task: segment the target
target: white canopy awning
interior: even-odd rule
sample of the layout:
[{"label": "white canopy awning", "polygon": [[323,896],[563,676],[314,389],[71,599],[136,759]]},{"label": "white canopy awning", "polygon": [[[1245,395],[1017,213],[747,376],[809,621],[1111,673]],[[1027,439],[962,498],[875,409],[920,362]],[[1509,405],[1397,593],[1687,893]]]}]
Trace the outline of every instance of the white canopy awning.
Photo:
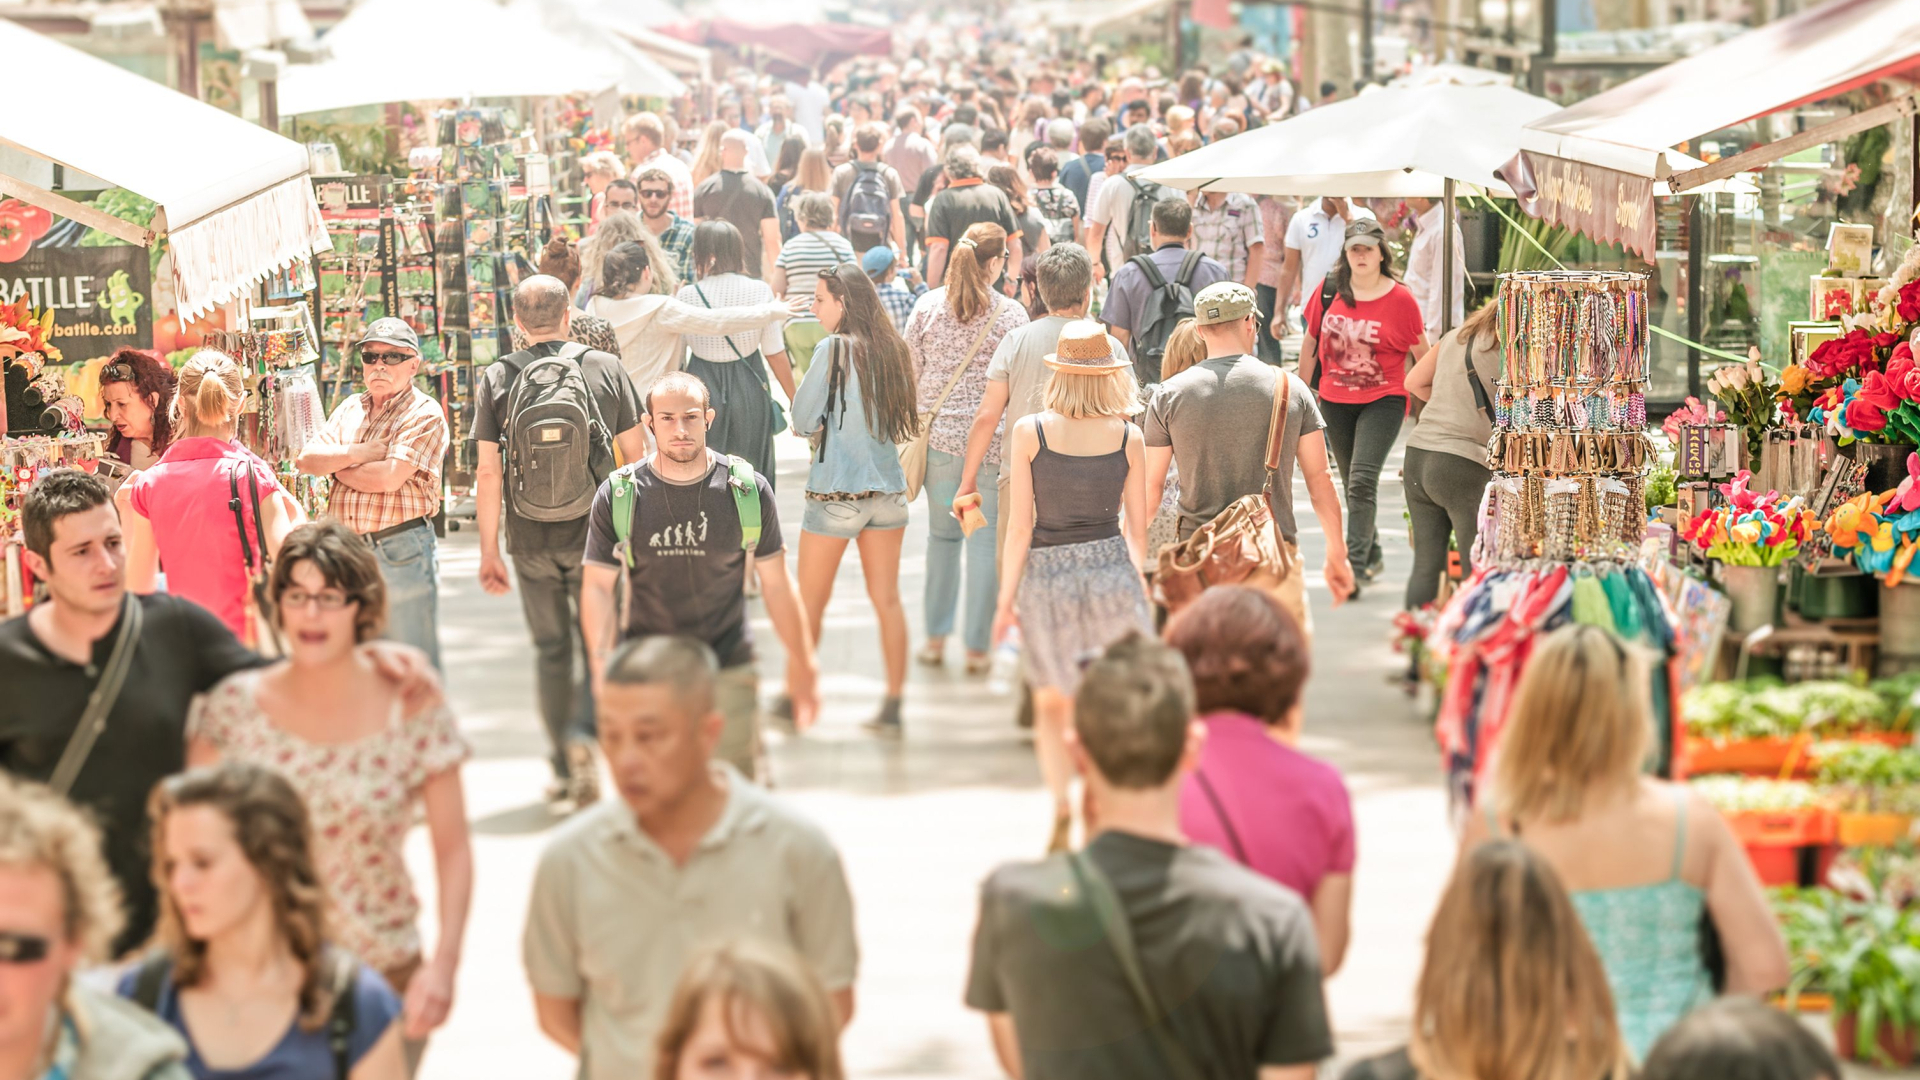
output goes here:
[{"label": "white canopy awning", "polygon": [[314,30],[297,0],[215,0],[212,14],[218,41],[223,48],[238,51],[272,48],[286,41],[312,39]]},{"label": "white canopy awning", "polygon": [[11,58],[7,76],[15,87],[58,88],[53,105],[12,108],[0,130],[0,147],[90,175],[154,201],[159,208],[151,228],[144,230],[19,176],[0,173],[0,191],[144,246],[164,232],[170,243],[180,318],[188,321],[243,293],[264,276],[324,248],[328,242],[307,175],[307,153],[298,143],[9,21],[0,20],[0,51]]},{"label": "white canopy awning", "polygon": [[510,17],[517,18],[530,28],[558,35],[576,46],[596,53],[615,70],[617,87],[622,93],[645,97],[677,98],[689,92],[686,83],[671,70],[619,32],[608,33],[609,27],[586,22],[577,12],[562,5],[543,4],[535,0],[522,0],[507,9]]},{"label": "white canopy awning", "polygon": [[615,85],[620,75],[608,53],[579,45],[513,15],[492,0],[365,0],[321,39],[331,58],[321,63],[292,67],[279,81],[278,100],[282,116],[402,101],[559,96],[575,92],[596,93]]},{"label": "white canopy awning", "polygon": [[1519,148],[1652,180],[1685,170],[1671,147],[1759,116],[1842,93],[1891,75],[1920,69],[1920,4],[1913,0],[1834,0],[1747,32],[1703,52],[1662,67],[1527,125]]}]

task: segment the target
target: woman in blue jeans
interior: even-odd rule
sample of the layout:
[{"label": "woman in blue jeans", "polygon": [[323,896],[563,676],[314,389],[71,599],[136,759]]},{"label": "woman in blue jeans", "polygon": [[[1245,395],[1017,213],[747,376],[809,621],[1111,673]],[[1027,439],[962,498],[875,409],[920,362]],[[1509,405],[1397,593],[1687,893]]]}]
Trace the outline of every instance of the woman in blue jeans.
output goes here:
[{"label": "woman in blue jeans", "polygon": [[1018,303],[997,295],[991,286],[1007,260],[1006,231],[988,221],[971,226],[954,246],[944,285],[927,293],[915,306],[904,332],[918,372],[918,406],[930,426],[925,486],[931,510],[924,605],[926,641],[917,658],[929,666],[941,666],[962,598],[963,550],[966,668],[968,675],[984,675],[989,665],[990,632],[998,589],[994,527],[997,517],[1001,441],[997,432],[976,475],[985,524],[968,537],[948,510],[962,482],[967,438],[986,387],[989,362],[1001,340],[1030,320]]},{"label": "woman in blue jeans", "polygon": [[806,489],[798,563],[799,586],[814,641],[819,641],[825,612],[848,541],[857,541],[868,594],[878,621],[886,674],[886,693],[880,713],[869,726],[884,734],[898,734],[907,662],[907,627],[898,585],[900,555],[908,516],[905,479],[897,450],[918,428],[912,357],[860,265],[843,263],[818,275],[813,312],[829,336],[819,344],[793,403],[793,433],[810,439],[815,446]]}]

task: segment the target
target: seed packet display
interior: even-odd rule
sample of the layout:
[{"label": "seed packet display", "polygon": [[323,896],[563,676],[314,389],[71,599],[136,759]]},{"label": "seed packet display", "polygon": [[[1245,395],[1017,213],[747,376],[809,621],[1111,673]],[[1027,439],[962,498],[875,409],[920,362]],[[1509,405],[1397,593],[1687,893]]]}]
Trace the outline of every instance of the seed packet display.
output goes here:
[{"label": "seed packet display", "polygon": [[500,251],[502,243],[502,222],[496,219],[468,219],[465,223],[465,237],[467,250],[471,253]]},{"label": "seed packet display", "polygon": [[466,261],[467,267],[467,285],[470,290],[477,291],[494,289],[497,280],[499,256],[488,253],[469,256]]},{"label": "seed packet display", "polygon": [[471,360],[476,365],[490,364],[499,358],[501,351],[497,331],[474,331],[471,340]]},{"label": "seed packet display", "polygon": [[468,310],[467,325],[477,333],[485,329],[493,329],[496,325],[496,294],[492,292],[468,292]]}]

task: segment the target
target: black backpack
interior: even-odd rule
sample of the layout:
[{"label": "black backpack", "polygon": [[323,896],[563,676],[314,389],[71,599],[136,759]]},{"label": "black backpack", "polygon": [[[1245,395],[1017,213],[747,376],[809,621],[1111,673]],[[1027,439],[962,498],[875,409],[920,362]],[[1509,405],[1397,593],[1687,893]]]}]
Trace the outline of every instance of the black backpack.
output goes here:
[{"label": "black backpack", "polygon": [[1134,192],[1130,209],[1126,234],[1122,237],[1121,249],[1123,257],[1130,259],[1152,252],[1150,229],[1153,206],[1165,196],[1165,189],[1159,184],[1149,181],[1141,181],[1135,176],[1123,174],[1123,178],[1133,187]]},{"label": "black backpack", "polygon": [[840,231],[850,239],[856,235],[885,238],[889,232],[893,203],[883,166],[855,160],[853,180],[845,197],[841,200]]},{"label": "black backpack", "polygon": [[[321,962],[328,965],[328,980],[333,998],[326,1025],[328,1045],[333,1062],[335,1080],[349,1080],[351,1071],[350,1054],[351,1040],[356,1021],[355,1011],[359,963],[346,951],[329,948],[323,954]],[[156,1016],[163,984],[174,967],[172,957],[164,951],[155,951],[144,959],[138,968],[131,1001]]]},{"label": "black backpack", "polygon": [[1132,336],[1135,364],[1143,383],[1159,383],[1162,360],[1169,340],[1180,320],[1194,316],[1194,299],[1193,278],[1202,257],[1201,251],[1188,250],[1175,279],[1170,282],[1164,278],[1150,256],[1140,254],[1129,261],[1146,275],[1151,290],[1141,313],[1142,318]]},{"label": "black backpack", "polygon": [[532,358],[514,373],[502,426],[506,490],[515,515],[532,522],[573,521],[589,513],[598,486],[615,468],[612,439],[600,417],[579,360],[587,350],[583,344],[568,342],[554,355]]}]

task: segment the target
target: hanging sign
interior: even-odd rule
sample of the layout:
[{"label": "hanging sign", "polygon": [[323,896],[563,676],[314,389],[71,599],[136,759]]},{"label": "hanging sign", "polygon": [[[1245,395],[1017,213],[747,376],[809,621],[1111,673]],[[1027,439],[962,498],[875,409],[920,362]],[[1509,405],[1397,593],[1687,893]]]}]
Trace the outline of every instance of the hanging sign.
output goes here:
[{"label": "hanging sign", "polygon": [[55,314],[52,338],[70,363],[110,354],[121,347],[152,348],[154,337],[151,292],[151,266],[147,249],[130,245],[94,247],[32,247],[12,262],[0,262],[0,303],[10,303],[24,297],[33,309],[50,309]]},{"label": "hanging sign", "polygon": [[1514,191],[1525,213],[1552,224],[1565,226],[1604,244],[1619,244],[1652,262],[1655,246],[1656,224],[1653,180],[1589,164],[1523,150],[1496,172]]}]

